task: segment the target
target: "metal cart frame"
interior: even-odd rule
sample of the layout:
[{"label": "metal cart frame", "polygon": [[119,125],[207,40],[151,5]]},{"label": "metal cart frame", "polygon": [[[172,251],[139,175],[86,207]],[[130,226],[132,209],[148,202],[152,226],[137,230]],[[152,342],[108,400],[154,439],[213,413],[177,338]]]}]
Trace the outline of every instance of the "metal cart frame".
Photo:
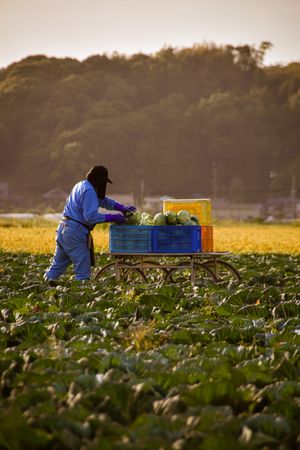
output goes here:
[{"label": "metal cart frame", "polygon": [[[129,281],[134,278],[146,283],[150,281],[149,273],[161,271],[160,281],[164,282],[177,283],[188,279],[195,285],[197,280],[205,277],[214,283],[227,283],[228,277],[236,282],[241,282],[241,276],[238,270],[230,263],[221,258],[231,256],[231,252],[211,252],[209,253],[107,253],[103,255],[113,258],[113,261],[96,271],[94,278],[99,279],[102,275],[109,274],[114,275],[116,281]],[[178,272],[182,272],[183,277],[177,277]]]}]

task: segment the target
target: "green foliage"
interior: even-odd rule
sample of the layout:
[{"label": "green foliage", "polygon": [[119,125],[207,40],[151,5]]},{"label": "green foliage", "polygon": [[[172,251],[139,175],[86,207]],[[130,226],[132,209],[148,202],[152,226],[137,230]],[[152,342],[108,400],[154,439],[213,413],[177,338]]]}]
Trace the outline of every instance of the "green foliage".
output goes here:
[{"label": "green foliage", "polygon": [[[299,258],[286,255],[244,255],[234,259],[237,268],[243,271],[243,283],[226,288],[210,284],[201,288],[194,288],[190,283],[159,285],[102,283],[102,278],[84,284],[64,279],[55,287],[46,285],[41,276],[49,261],[48,255],[0,254],[1,279],[0,284],[0,447],[6,449],[20,449],[26,446],[33,449],[63,448],[146,449],[176,448],[185,449],[219,449],[225,442],[232,448],[296,448],[299,441],[298,426],[300,409],[299,358]],[[103,255],[97,259],[103,265],[106,261]]]},{"label": "green foliage", "polygon": [[[139,194],[140,178],[144,180],[146,191],[153,194],[182,194],[187,192],[200,192],[209,196],[214,188],[212,179],[217,175],[219,192],[235,201],[257,200],[270,189],[282,197],[291,187],[291,174],[298,174],[299,113],[300,70],[298,62],[285,67],[263,67],[263,57],[271,44],[263,41],[258,48],[247,45],[234,47],[198,46],[182,49],[165,48],[151,56],[140,54],[127,57],[116,54],[112,56],[97,55],[80,62],[69,58],[57,59],[40,55],[27,58],[0,70],[0,179],[9,182],[11,188],[19,192],[43,192],[54,187],[69,189],[73,182],[81,178],[91,164],[100,162],[109,166],[117,183],[111,189]],[[270,178],[271,173],[278,176]]]}]

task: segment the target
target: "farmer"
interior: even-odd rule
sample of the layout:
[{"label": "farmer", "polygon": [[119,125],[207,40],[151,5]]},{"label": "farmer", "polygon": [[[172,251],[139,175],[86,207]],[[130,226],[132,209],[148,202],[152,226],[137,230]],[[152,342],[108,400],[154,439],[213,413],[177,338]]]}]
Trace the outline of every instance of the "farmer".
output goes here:
[{"label": "farmer", "polygon": [[[66,202],[63,212],[63,217],[57,229],[56,248],[52,263],[49,269],[44,273],[44,279],[48,281],[56,280],[63,273],[72,262],[74,266],[75,278],[78,280],[86,280],[90,279],[91,271],[91,265],[94,265],[93,241],[90,232],[97,223],[114,222],[121,225],[125,219],[124,214],[137,210],[134,206],[125,206],[106,196],[106,188],[107,182],[112,183],[108,176],[108,170],[102,165],[92,167],[87,174],[85,179],[77,183],[73,188]],[[120,212],[119,214],[102,214],[97,211],[99,207]]]}]

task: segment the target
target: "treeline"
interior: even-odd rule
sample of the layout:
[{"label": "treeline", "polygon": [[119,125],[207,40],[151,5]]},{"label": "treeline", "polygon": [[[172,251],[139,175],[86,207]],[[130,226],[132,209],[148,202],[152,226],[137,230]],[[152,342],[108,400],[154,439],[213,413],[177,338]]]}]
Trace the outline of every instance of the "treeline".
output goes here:
[{"label": "treeline", "polygon": [[114,181],[110,193],[138,193],[142,179],[146,194],[187,196],[196,195],[225,197],[242,201],[259,201],[268,196],[288,196],[293,179],[300,183],[300,63],[293,63],[286,66],[263,67],[263,57],[270,44],[262,43],[259,48],[248,46],[235,47],[199,46],[183,49],[164,48],[154,55],[138,54],[128,57],[117,54],[91,56],[82,62],[68,58],[63,59],[49,58],[43,55],[31,56],[0,70],[0,181],[8,182],[11,190],[28,194],[47,191],[55,187],[68,190],[76,180],[81,179],[90,166],[96,164],[106,164]]}]

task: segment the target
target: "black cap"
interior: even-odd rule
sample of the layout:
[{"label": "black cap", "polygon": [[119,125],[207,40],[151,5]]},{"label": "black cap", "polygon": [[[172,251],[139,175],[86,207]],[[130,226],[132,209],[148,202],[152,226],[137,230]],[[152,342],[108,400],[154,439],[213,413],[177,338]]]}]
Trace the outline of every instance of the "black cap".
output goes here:
[{"label": "black cap", "polygon": [[95,186],[100,185],[104,182],[107,182],[112,183],[108,176],[108,172],[107,168],[101,165],[97,166],[93,166],[86,175],[86,178]]}]

